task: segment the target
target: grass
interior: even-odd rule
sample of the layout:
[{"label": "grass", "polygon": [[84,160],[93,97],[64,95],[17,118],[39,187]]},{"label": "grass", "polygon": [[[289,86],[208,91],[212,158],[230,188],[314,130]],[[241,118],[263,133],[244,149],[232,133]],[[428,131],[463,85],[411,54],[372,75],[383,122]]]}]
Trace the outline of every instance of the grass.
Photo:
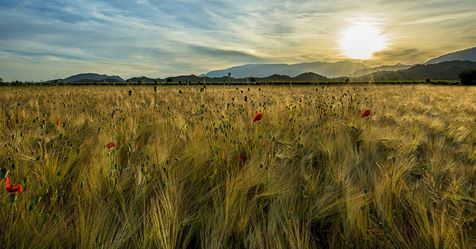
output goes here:
[{"label": "grass", "polygon": [[[371,86],[282,87],[159,87],[155,92],[153,87],[50,87],[0,88],[0,165],[14,183],[23,183],[24,193],[14,194],[0,191],[0,247],[5,248],[476,248],[476,88],[432,86]],[[360,118],[360,111],[370,107],[373,114],[368,118]],[[252,119],[256,111],[263,112],[263,120],[253,123]],[[116,147],[105,147],[112,141]]]}]

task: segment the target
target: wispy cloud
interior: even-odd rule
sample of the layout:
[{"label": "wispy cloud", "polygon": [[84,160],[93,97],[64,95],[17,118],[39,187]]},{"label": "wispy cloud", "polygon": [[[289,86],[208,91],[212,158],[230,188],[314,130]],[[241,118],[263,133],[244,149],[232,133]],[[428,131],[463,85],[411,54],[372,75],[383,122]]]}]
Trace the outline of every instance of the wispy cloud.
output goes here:
[{"label": "wispy cloud", "polygon": [[374,56],[376,60],[385,62],[388,64],[394,64],[403,62],[422,63],[428,60],[431,55],[428,51],[412,48],[395,48],[391,49],[387,49],[376,53]]}]

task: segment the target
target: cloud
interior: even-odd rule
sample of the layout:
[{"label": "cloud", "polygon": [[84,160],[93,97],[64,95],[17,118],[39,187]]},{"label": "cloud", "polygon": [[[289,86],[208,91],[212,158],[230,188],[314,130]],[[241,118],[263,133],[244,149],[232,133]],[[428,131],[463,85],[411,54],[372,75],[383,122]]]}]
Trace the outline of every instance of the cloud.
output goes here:
[{"label": "cloud", "polygon": [[376,61],[383,63],[390,62],[402,62],[413,63],[427,60],[426,56],[433,56],[473,46],[475,42],[472,23],[476,22],[476,1],[454,0],[450,4],[445,0],[410,1],[371,0],[364,4],[349,0],[320,1],[302,0],[246,0],[242,1],[226,0],[110,0],[98,1],[68,0],[34,1],[2,0],[0,4],[0,57],[0,75],[7,80],[25,80],[46,79],[92,70],[103,73],[112,73],[126,77],[146,74],[155,77],[178,74],[201,73],[214,69],[247,63],[276,62],[294,63],[316,60],[344,60],[338,47],[339,33],[359,17],[365,17],[377,22],[391,42],[388,49],[375,55]]},{"label": "cloud", "polygon": [[22,57],[26,58],[37,57],[54,57],[60,59],[73,60],[77,60],[86,59],[85,57],[77,56],[70,56],[66,54],[59,53],[41,52],[22,51],[18,51],[5,49],[0,49],[0,51],[4,53],[5,54],[10,55],[14,57]]},{"label": "cloud", "polygon": [[386,63],[390,64],[397,63],[404,63],[409,64],[422,63],[427,60],[432,53],[423,50],[412,48],[396,48],[392,49],[389,49],[378,52],[374,54],[373,59],[382,63]]},{"label": "cloud", "polygon": [[225,60],[251,61],[263,62],[267,61],[267,60],[256,55],[246,52],[233,50],[213,48],[212,47],[198,46],[193,45],[189,46],[192,52],[192,53],[196,53],[202,55],[208,56],[214,58],[219,58]]},{"label": "cloud", "polygon": [[476,15],[476,11],[466,11],[468,12],[456,13],[445,14],[434,16],[429,16],[423,17],[419,19],[413,20],[406,22],[401,23],[404,25],[406,25],[425,24],[442,22],[457,21],[460,23],[462,19],[466,19],[468,18],[472,19]]}]

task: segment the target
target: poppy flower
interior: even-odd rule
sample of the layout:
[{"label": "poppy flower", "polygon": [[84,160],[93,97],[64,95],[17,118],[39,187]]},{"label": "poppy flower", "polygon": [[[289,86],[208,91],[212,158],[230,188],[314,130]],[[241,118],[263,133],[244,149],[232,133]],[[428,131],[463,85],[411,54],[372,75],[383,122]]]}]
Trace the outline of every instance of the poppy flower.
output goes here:
[{"label": "poppy flower", "polygon": [[5,179],[5,189],[7,192],[14,193],[19,193],[23,192],[23,186],[20,184],[16,184],[12,185],[10,182],[10,179],[8,175]]},{"label": "poppy flower", "polygon": [[113,148],[117,145],[113,142],[109,142],[111,143],[106,144],[106,147],[109,149]]},{"label": "poppy flower", "polygon": [[370,116],[371,115],[371,111],[368,107],[367,109],[363,110],[361,114],[362,119],[363,118],[366,118]]},{"label": "poppy flower", "polygon": [[253,119],[253,122],[257,122],[261,120],[262,118],[262,113],[260,112],[256,112],[256,113]]}]

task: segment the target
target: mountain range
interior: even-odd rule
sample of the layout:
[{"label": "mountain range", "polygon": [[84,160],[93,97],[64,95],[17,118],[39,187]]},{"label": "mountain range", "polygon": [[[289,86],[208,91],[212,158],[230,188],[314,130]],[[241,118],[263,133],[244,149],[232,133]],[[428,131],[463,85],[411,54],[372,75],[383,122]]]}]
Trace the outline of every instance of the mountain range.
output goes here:
[{"label": "mountain range", "polygon": [[386,71],[395,71],[404,70],[409,68],[413,66],[414,65],[396,64],[394,65],[386,65],[375,67],[364,69],[353,72],[351,76],[354,77],[358,77],[366,75],[377,72]]},{"label": "mountain range", "polygon": [[[275,74],[283,75],[287,75],[292,77],[305,72],[313,72],[330,78],[351,76],[352,77],[358,77],[377,72],[386,71],[396,71],[408,69],[414,65],[405,65],[401,64],[391,65],[387,65],[376,67],[370,67],[359,62],[345,61],[331,63],[327,62],[317,62],[293,64],[249,64],[220,70],[216,70],[209,72],[203,75],[210,77],[219,77],[230,74],[231,76],[240,78],[253,76],[254,77],[264,77]],[[443,55],[439,57],[432,59],[424,64],[435,64],[448,61],[476,61],[476,47],[467,49]]]},{"label": "mountain range", "polygon": [[330,62],[314,62],[294,64],[249,64],[218,70],[211,71],[200,76],[192,75],[187,75],[164,78],[135,77],[125,80],[118,76],[103,75],[92,73],[85,73],[71,76],[67,78],[49,81],[69,83],[74,82],[157,82],[167,81],[180,82],[220,82],[258,80],[271,81],[328,81],[333,79],[337,80],[349,77],[359,81],[381,81],[414,80],[434,79],[445,80],[456,80],[460,71],[470,69],[476,69],[476,47],[473,48],[467,49],[443,55],[430,60],[423,64],[415,65],[408,65],[400,64],[371,67],[359,62],[350,61]]},{"label": "mountain range", "polygon": [[460,72],[467,70],[476,70],[476,62],[470,61],[447,61],[436,64],[432,64],[416,65],[404,70],[394,71],[382,71],[362,76],[352,80],[357,81],[364,82],[373,81],[387,81],[410,80],[415,80],[417,81],[429,79],[432,80],[458,80]]},{"label": "mountain range", "polygon": [[82,73],[75,75],[71,76],[64,79],[58,79],[47,81],[50,82],[65,83],[86,82],[124,82],[124,78],[123,80],[120,76],[111,76],[103,74],[89,73]]},{"label": "mountain range", "polygon": [[[277,82],[281,81],[306,82],[325,81],[329,81],[330,79],[321,75],[316,74],[312,72],[307,72],[296,76],[292,77],[285,75],[274,74],[269,76],[263,77],[249,77],[237,78],[225,76],[223,77],[212,77],[204,76],[188,75],[178,76],[161,79],[160,78],[154,79],[142,77],[138,78],[142,82],[180,82],[184,83],[191,82],[195,83],[200,82],[216,83],[231,82],[243,82],[264,81],[268,81]],[[129,82],[138,82],[135,77],[127,80]]]},{"label": "mountain range", "polygon": [[293,64],[250,64],[219,70],[212,71],[205,74],[203,76],[214,77],[219,77],[230,74],[234,77],[238,78],[253,77],[266,77],[274,74],[285,75],[292,77],[294,77],[300,74],[308,72],[312,72],[329,77],[333,77],[346,76],[360,70],[369,69],[369,67],[359,62],[343,61],[330,63],[328,62],[316,62]]},{"label": "mountain range", "polygon": [[435,64],[448,61],[458,61],[456,60],[463,61],[476,61],[476,47],[472,48],[471,48],[451,53],[443,55],[439,57],[432,59],[425,63],[426,64]]}]

